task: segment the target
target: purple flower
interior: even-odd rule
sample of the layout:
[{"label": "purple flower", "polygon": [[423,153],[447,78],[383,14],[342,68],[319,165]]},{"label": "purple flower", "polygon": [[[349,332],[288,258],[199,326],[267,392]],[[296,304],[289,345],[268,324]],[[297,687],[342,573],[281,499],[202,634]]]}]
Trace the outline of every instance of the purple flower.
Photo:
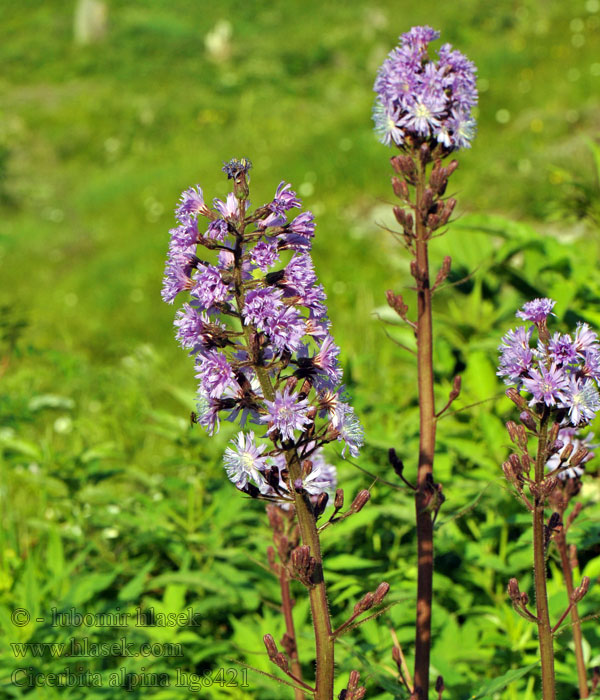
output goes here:
[{"label": "purple flower", "polygon": [[510,331],[502,338],[502,344],[498,347],[501,353],[500,358],[500,364],[497,375],[505,378],[505,383],[510,384],[515,383],[519,384],[521,379],[529,370],[532,364],[533,358],[533,354],[530,348],[529,343],[534,328],[527,329],[522,326]]},{"label": "purple flower", "polygon": [[400,107],[393,108],[393,106],[384,104],[381,98],[377,98],[373,110],[373,120],[375,124],[375,131],[381,143],[385,145],[389,146],[393,143],[399,146],[403,144],[405,135],[404,129],[400,125],[400,121],[402,117],[402,112]]},{"label": "purple flower", "polygon": [[570,375],[564,394],[564,397],[560,404],[561,407],[568,409],[568,413],[569,419],[572,425],[577,426],[591,422],[600,408],[600,397],[593,381],[588,379],[580,379]]},{"label": "purple flower", "polygon": [[191,290],[191,294],[195,297],[203,308],[208,311],[218,304],[227,300],[229,293],[227,286],[223,282],[219,270],[215,266],[207,265],[196,274],[194,278],[194,285]]},{"label": "purple flower", "polygon": [[573,362],[577,359],[577,351],[571,335],[555,332],[548,344],[548,351],[550,354],[552,361],[559,365],[567,365]]},{"label": "purple flower", "polygon": [[422,95],[416,98],[412,103],[407,106],[405,114],[400,120],[399,125],[409,131],[415,133],[420,136],[427,137],[433,131],[441,126],[441,118],[445,109],[445,102],[433,96]]},{"label": "purple flower", "polygon": [[213,199],[213,205],[219,212],[224,219],[231,220],[236,220],[239,216],[239,203],[234,193],[228,193],[225,203],[218,199]]},{"label": "purple flower", "polygon": [[187,218],[184,223],[180,223],[177,227],[170,230],[169,255],[179,252],[189,253],[191,251],[195,253],[195,247],[199,239],[197,219]]},{"label": "purple flower", "polygon": [[197,397],[197,401],[196,405],[198,414],[197,421],[211,436],[218,432],[220,423],[219,418],[219,411],[221,407],[221,402],[217,399],[211,398],[200,388]]},{"label": "purple flower", "polygon": [[177,295],[182,291],[191,287],[192,281],[184,268],[178,263],[173,261],[169,261],[166,266],[161,295],[163,301],[172,304]]},{"label": "purple flower", "polygon": [[253,431],[246,434],[240,432],[236,440],[229,441],[235,446],[226,448],[224,456],[225,469],[230,480],[240,489],[245,488],[249,480],[253,481],[259,488],[266,483],[261,472],[268,468],[267,458],[263,456],[265,444],[256,445]]},{"label": "purple flower", "polygon": [[279,260],[278,249],[277,243],[274,241],[259,241],[252,250],[250,257],[253,263],[260,269],[265,272]]},{"label": "purple flower", "polygon": [[186,303],[176,314],[174,325],[176,328],[176,337],[181,346],[185,349],[193,350],[202,347],[208,349],[218,344],[223,344],[222,340],[226,337],[223,332],[226,331],[226,326],[220,323],[212,321],[204,312],[198,312],[196,308]]},{"label": "purple flower", "polygon": [[226,173],[228,178],[236,180],[243,175],[247,175],[252,166],[251,160],[244,158],[240,159],[234,158],[227,162],[224,162],[222,171]]},{"label": "purple flower", "polygon": [[180,197],[180,202],[175,210],[177,218],[184,224],[187,216],[201,214],[207,217],[211,217],[211,213],[204,201],[203,192],[200,186],[196,184],[195,188],[191,187],[183,192]]},{"label": "purple flower", "polygon": [[283,392],[277,391],[274,401],[265,400],[265,405],[267,409],[267,415],[263,417],[263,422],[271,424],[267,432],[269,435],[275,431],[279,431],[283,440],[294,440],[294,430],[303,431],[311,422],[307,415],[310,405],[307,399],[299,399],[297,395],[291,393],[289,387],[286,387]]},{"label": "purple flower", "polygon": [[262,328],[267,334],[277,349],[281,351],[288,350],[292,352],[297,350],[305,333],[305,321],[295,308],[287,306],[277,313],[271,320],[264,324]]},{"label": "purple flower", "polygon": [[251,290],[247,293],[242,313],[245,324],[253,324],[260,330],[264,330],[278,315],[283,305],[282,301],[283,293],[280,289],[273,287],[266,287]]},{"label": "purple flower", "polygon": [[235,373],[228,360],[225,354],[214,349],[202,352],[196,357],[196,368],[197,372],[196,377],[200,379],[203,392],[209,397],[214,398],[222,398],[228,389],[235,393],[240,391],[240,387],[237,381]]},{"label": "purple flower", "polygon": [[409,32],[402,35],[400,46],[392,51],[379,69],[374,88],[377,95],[373,115],[376,131],[382,144],[402,146],[409,137],[441,143],[448,151],[469,147],[475,131],[475,122],[471,115],[471,109],[477,102],[477,92],[475,84],[475,66],[458,51],[453,50],[449,44],[442,46],[438,53],[439,59],[436,63],[428,56],[428,43],[440,37],[439,33],[428,27],[413,27]]},{"label": "purple flower", "polygon": [[320,349],[314,356],[310,357],[308,346],[302,346],[299,352],[298,365],[300,369],[308,375],[312,377],[313,384],[318,391],[325,389],[333,389],[338,385],[342,378],[342,371],[338,363],[338,358],[340,350],[328,333],[322,341]]},{"label": "purple flower", "polygon": [[276,215],[283,216],[288,209],[300,207],[301,203],[295,192],[291,190],[291,185],[282,181],[277,188],[275,196],[269,207]]},{"label": "purple flower", "polygon": [[306,238],[310,238],[314,236],[315,226],[314,217],[311,211],[307,211],[301,213],[292,220],[288,226],[288,230],[298,235]]},{"label": "purple flower", "polygon": [[568,388],[568,383],[567,378],[562,368],[558,368],[556,364],[552,364],[549,370],[541,364],[538,369],[531,369],[528,376],[523,378],[523,384],[527,391],[534,395],[534,402],[543,402],[548,406],[555,406],[557,402],[561,402],[565,400],[565,393]]},{"label": "purple flower", "polygon": [[331,422],[334,427],[339,433],[338,440],[345,443],[341,453],[344,458],[347,447],[352,457],[357,457],[359,453],[360,448],[364,443],[364,431],[360,422],[356,416],[353,408],[345,402],[339,401],[335,408],[334,416]]},{"label": "purple flower", "polygon": [[600,352],[595,349],[585,350],[583,354],[583,365],[578,368],[581,373],[584,377],[590,377],[596,380],[597,382],[600,381]]},{"label": "purple flower", "polygon": [[223,242],[228,233],[228,226],[227,222],[223,219],[216,219],[209,224],[206,235],[209,238]]},{"label": "purple flower", "polygon": [[577,352],[583,354],[588,350],[598,350],[598,336],[590,327],[587,323],[578,323],[575,334],[575,338],[574,342]]},{"label": "purple flower", "polygon": [[294,291],[296,294],[303,295],[317,280],[312,260],[308,254],[302,254],[298,255],[294,255],[288,264],[285,268],[285,276],[283,280],[287,287]]},{"label": "purple flower", "polygon": [[516,313],[516,316],[524,320],[539,323],[545,321],[548,315],[550,315],[556,302],[548,298],[537,298],[524,304],[522,309]]}]

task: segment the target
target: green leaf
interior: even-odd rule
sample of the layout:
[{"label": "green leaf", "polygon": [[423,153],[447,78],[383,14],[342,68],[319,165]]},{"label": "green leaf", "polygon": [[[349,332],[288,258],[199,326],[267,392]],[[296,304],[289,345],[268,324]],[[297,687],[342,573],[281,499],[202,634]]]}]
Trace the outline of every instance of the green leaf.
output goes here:
[{"label": "green leaf", "polygon": [[476,694],[471,696],[471,700],[478,700],[490,697],[495,693],[500,691],[507,687],[509,684],[521,678],[526,675],[531,671],[539,666],[539,662],[536,662],[525,667],[514,669],[491,681],[483,686]]}]

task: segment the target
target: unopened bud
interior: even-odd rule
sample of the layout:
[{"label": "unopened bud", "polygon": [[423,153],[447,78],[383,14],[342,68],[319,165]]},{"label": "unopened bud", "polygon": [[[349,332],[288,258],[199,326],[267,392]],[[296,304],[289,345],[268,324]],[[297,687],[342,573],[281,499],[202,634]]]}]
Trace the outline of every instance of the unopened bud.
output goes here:
[{"label": "unopened bud", "polygon": [[525,592],[521,592],[521,596],[520,596],[523,606],[527,606],[527,605],[529,602],[529,598],[527,593]]},{"label": "unopened bud", "polygon": [[590,584],[590,577],[584,576],[581,581],[580,585],[574,589],[571,599],[573,603],[578,603],[585,596],[588,591]]},{"label": "unopened bud", "polygon": [[440,226],[440,217],[436,214],[432,214],[434,213],[428,215],[426,222],[427,227],[432,231],[437,230]]},{"label": "unopened bud", "polygon": [[398,457],[396,452],[394,448],[390,448],[388,451],[388,457],[389,461],[395,472],[399,477],[402,477],[404,466],[402,460]]},{"label": "unopened bud", "polygon": [[430,188],[426,188],[423,194],[422,199],[420,205],[421,212],[424,217],[428,214],[433,204],[434,195]]},{"label": "unopened bud", "polygon": [[541,484],[540,494],[542,497],[549,496],[553,492],[560,482],[559,477],[549,476]]},{"label": "unopened bud", "polygon": [[314,515],[317,520],[320,517],[326,509],[329,498],[328,494],[326,492],[322,492],[317,498],[316,502],[314,506]]},{"label": "unopened bud", "polygon": [[506,423],[506,428],[510,438],[512,442],[518,444],[518,440],[517,425],[514,421],[511,420]]},{"label": "unopened bud", "polygon": [[344,493],[343,489],[339,488],[336,491],[334,501],[334,508],[337,510],[341,510],[339,509],[343,508],[344,502]]},{"label": "unopened bud", "polygon": [[436,692],[441,693],[445,688],[443,678],[440,674],[436,680],[435,688]]},{"label": "unopened bud", "polygon": [[358,513],[367,503],[370,499],[370,493],[367,489],[363,489],[357,494],[355,498],[350,507],[350,511],[354,513]]},{"label": "unopened bud", "polygon": [[354,609],[354,615],[357,615],[373,607],[374,601],[374,594],[371,592],[369,592],[364,595],[362,599],[355,604]]},{"label": "unopened bud", "polygon": [[440,224],[445,225],[447,224],[456,206],[457,200],[453,198],[449,198],[445,203],[440,215]]},{"label": "unopened bud", "polygon": [[512,601],[516,601],[520,600],[521,595],[520,593],[518,581],[516,578],[510,578],[507,589],[509,597]]},{"label": "unopened bud", "polygon": [[427,143],[423,143],[419,150],[419,158],[423,167],[427,165],[431,160],[431,154],[429,146]]},{"label": "unopened bud", "polygon": [[446,167],[447,172],[447,176],[450,177],[455,171],[458,167],[459,164],[457,160],[452,160]]},{"label": "unopened bud", "polygon": [[577,466],[589,455],[589,450],[583,447],[579,447],[572,456],[569,462],[571,466]]},{"label": "unopened bud", "polygon": [[374,605],[379,605],[383,600],[389,591],[391,586],[386,582],[381,582],[377,588],[374,593]]},{"label": "unopened bud", "polygon": [[386,297],[388,304],[401,318],[405,319],[408,311],[408,306],[404,302],[402,295],[396,294],[391,290],[387,290]]},{"label": "unopened bud", "polygon": [[456,375],[453,379],[452,388],[449,395],[449,400],[454,401],[460,394],[461,389],[462,379],[460,375]]},{"label": "unopened bud", "polygon": [[311,460],[307,459],[302,462],[302,477],[304,478],[308,477],[311,473],[313,468],[313,464]]},{"label": "unopened bud", "polygon": [[525,427],[534,432],[537,430],[537,425],[533,417],[529,411],[522,411],[519,418]]},{"label": "unopened bud", "polygon": [[548,432],[548,437],[547,435],[548,442],[553,443],[557,440],[560,427],[559,423],[554,422],[551,426]]},{"label": "unopened bud", "polygon": [[402,660],[401,652],[399,647],[394,646],[392,649],[392,655],[393,659],[400,669],[401,666]]},{"label": "unopened bud", "polygon": [[405,201],[409,199],[409,189],[406,181],[394,176],[392,179],[392,187],[395,195],[399,198],[405,200]]},{"label": "unopened bud", "polygon": [[276,655],[274,659],[272,659],[275,664],[283,671],[287,673],[288,669],[288,661],[285,655],[281,652]]},{"label": "unopened bud", "polygon": [[506,390],[506,396],[521,409],[525,409],[527,406],[527,402],[525,398],[521,396],[517,390],[513,387]]},{"label": "unopened bud", "polygon": [[442,284],[447,278],[450,272],[451,268],[451,257],[447,255],[444,259],[441,267],[437,274],[434,284],[434,288],[435,288]]},{"label": "unopened bud", "polygon": [[264,643],[266,648],[269,659],[274,660],[274,659],[278,653],[277,647],[273,637],[271,634],[266,634],[263,638]]}]

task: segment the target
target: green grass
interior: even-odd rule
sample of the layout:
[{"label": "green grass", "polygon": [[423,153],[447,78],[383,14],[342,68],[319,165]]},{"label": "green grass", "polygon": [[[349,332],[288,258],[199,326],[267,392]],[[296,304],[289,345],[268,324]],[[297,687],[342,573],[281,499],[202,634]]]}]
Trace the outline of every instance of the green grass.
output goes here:
[{"label": "green grass", "polygon": [[[496,345],[516,306],[531,294],[550,294],[559,300],[561,321],[585,318],[599,326],[598,243],[590,212],[597,211],[598,185],[587,140],[598,138],[600,9],[596,1],[415,3],[232,2],[109,2],[108,34],[102,43],[82,47],[73,42],[72,3],[29,0],[0,7],[2,75],[0,81],[0,292],[2,352],[8,364],[0,367],[0,614],[20,605],[47,611],[56,605],[98,612],[144,605],[179,611],[192,604],[205,618],[200,630],[176,629],[186,653],[181,665],[158,657],[150,666],[158,672],[178,666],[195,672],[231,666],[233,657],[268,671],[260,636],[279,628],[277,587],[260,567],[269,537],[261,507],[240,497],[225,480],[220,457],[232,428],[212,440],[187,424],[194,393],[193,366],[172,340],[173,309],[160,303],[159,290],[172,210],[181,190],[198,181],[209,198],[227,193],[221,162],[241,155],[252,159],[252,201],[267,202],[282,178],[292,182],[318,220],[314,251],[317,270],[328,294],[334,334],[341,347],[346,377],[366,430],[367,446],[359,466],[390,480],[386,449],[394,444],[412,471],[416,460],[415,366],[386,335],[410,344],[410,333],[379,321],[387,289],[410,285],[406,256],[379,224],[390,225],[389,153],[373,136],[370,117],[374,72],[403,30],[428,22],[478,65],[481,93],[474,149],[463,154],[452,185],[459,200],[457,221],[432,252],[435,265],[448,253],[454,259],[454,280],[472,274],[470,281],[436,297],[436,365],[442,401],[455,371],[463,373],[463,407],[501,393],[494,371]],[[506,604],[505,585],[512,574],[530,584],[528,537],[523,515],[504,487],[499,466],[508,453],[502,422],[511,413],[507,402],[497,400],[440,422],[438,472],[448,499],[439,533],[434,660],[454,698],[468,698],[488,680],[536,660],[535,634]],[[415,568],[412,506],[407,495],[376,484],[372,506],[324,539],[332,554],[332,610],[339,618],[367,588],[389,579],[396,604],[386,616],[411,654]],[[390,634],[384,621],[363,626],[339,656],[340,680],[354,667],[369,676],[369,697],[390,697]],[[591,505],[579,530],[581,565],[597,572],[597,480],[590,479],[582,496]],[[214,687],[208,697],[282,697],[257,675],[248,691]],[[18,629],[6,624],[7,640],[55,641],[58,631],[41,624]],[[558,638],[560,678],[565,699],[574,673],[567,632]],[[204,40],[219,22],[229,22],[232,37],[219,56],[210,56]],[[349,494],[368,485],[371,479],[339,459],[342,484]],[[307,606],[297,607],[302,658],[309,660],[312,648]],[[0,681],[8,698],[25,695],[6,680],[17,661],[10,649],[0,665]],[[90,665],[104,674],[121,665],[138,672],[143,663],[100,658]],[[533,698],[526,676],[497,698]],[[600,641],[592,623],[585,631],[597,664]],[[565,602],[554,568],[551,589],[556,610]],[[79,697],[77,690],[44,689],[38,697]],[[599,594],[592,590],[583,613],[597,611]],[[155,697],[188,697],[187,689],[172,689]],[[63,662],[44,660],[41,669],[63,669]],[[358,569],[348,553],[359,555],[370,566]],[[111,696],[91,688],[85,698]],[[158,631],[137,630],[142,641]]]}]

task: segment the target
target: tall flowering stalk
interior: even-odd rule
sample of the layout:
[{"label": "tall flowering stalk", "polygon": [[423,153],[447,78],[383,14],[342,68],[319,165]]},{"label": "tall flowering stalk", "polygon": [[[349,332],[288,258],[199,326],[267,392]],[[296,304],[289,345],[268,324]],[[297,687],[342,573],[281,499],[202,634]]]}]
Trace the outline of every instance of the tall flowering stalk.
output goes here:
[{"label": "tall flowering stalk", "polygon": [[[171,304],[180,292],[188,291],[191,298],[175,315],[176,338],[194,357],[199,386],[197,422],[213,435],[219,428],[221,418],[239,422],[242,429],[224,453],[226,475],[242,493],[270,502],[269,517],[276,547],[269,550],[270,566],[280,580],[286,629],[283,645],[289,657],[279,651],[271,634],[264,639],[269,658],[291,678],[297,700],[307,692],[319,700],[331,700],[333,695],[335,638],[349,627],[348,621],[334,630],[329,613],[319,537],[320,530],[360,510],[369,500],[369,491],[361,491],[343,514],[343,490],[336,490],[336,469],[325,461],[322,448],[328,442],[341,441],[343,452],[356,456],[363,441],[363,431],[345,395],[337,347],[331,335],[323,287],[318,283],[310,254],[316,223],[308,210],[288,219],[289,212],[302,206],[293,189],[283,181],[278,187],[272,201],[250,212],[248,160],[232,160],[223,169],[233,184],[233,192],[207,206],[200,186],[185,191],[176,210],[178,225],[172,229],[162,297]],[[289,582],[293,577],[308,589],[316,643],[316,678],[314,688],[303,681],[295,641]],[[375,593],[366,594],[349,620],[382,601],[389,587],[383,582]],[[347,696],[359,700],[365,693],[354,674],[347,689]],[[334,492],[334,512],[320,528],[317,523]],[[214,263],[198,258],[198,246],[217,256]]]},{"label": "tall flowering stalk", "polygon": [[[549,333],[547,322],[556,303],[543,297],[526,303],[516,316],[533,325],[521,326],[508,332],[502,339],[498,374],[510,385],[507,395],[521,411],[518,424],[511,420],[507,425],[508,434],[517,449],[503,465],[504,474],[532,515],[535,593],[535,614],[528,609],[528,594],[520,592],[517,579],[511,579],[507,590],[517,612],[537,625],[542,669],[543,700],[552,700],[556,697],[554,667],[553,636],[570,611],[579,622],[576,607],[587,591],[590,581],[585,576],[578,587],[573,587],[570,563],[562,561],[570,580],[567,584],[569,604],[557,622],[552,626],[549,614],[546,581],[546,558],[548,546],[553,536],[560,551],[566,546],[562,520],[565,510],[565,478],[576,476],[590,453],[584,442],[574,439],[575,430],[590,423],[600,409],[598,386],[600,378],[600,345],[596,333],[585,323],[578,324],[574,334]],[[577,650],[577,663],[582,697],[586,697],[587,689],[582,652]],[[538,441],[535,457],[531,456],[529,450],[530,437]],[[557,508],[546,522],[545,510],[549,504]],[[532,344],[535,329],[538,341]]]},{"label": "tall flowering stalk", "polygon": [[[433,469],[435,448],[436,421],[460,393],[460,377],[456,377],[447,404],[440,410],[436,410],[434,397],[432,303],[432,294],[449,275],[451,260],[447,256],[432,285],[428,256],[429,241],[443,232],[456,204],[453,198],[444,198],[448,180],[459,164],[454,160],[444,167],[441,162],[458,149],[470,146],[475,126],[471,111],[477,100],[474,65],[447,43],[440,47],[437,61],[430,58],[428,51],[429,43],[439,37],[439,32],[425,26],[414,27],[400,38],[400,45],[391,52],[379,70],[374,88],[377,95],[374,111],[375,128],[383,144],[398,148],[399,154],[390,159],[396,174],[392,179],[393,192],[402,204],[394,208],[394,214],[402,229],[401,241],[413,257],[410,269],[416,284],[417,314],[414,320],[409,318],[408,307],[399,293],[387,292],[388,303],[414,330],[417,341],[418,388],[420,419],[420,441],[415,495],[418,559],[418,577],[414,683],[408,688],[413,698],[428,698],[430,658],[433,579],[433,524],[443,498],[441,486],[435,482]],[[410,484],[403,476],[401,463],[392,450],[390,456],[392,464],[405,483]]]}]

